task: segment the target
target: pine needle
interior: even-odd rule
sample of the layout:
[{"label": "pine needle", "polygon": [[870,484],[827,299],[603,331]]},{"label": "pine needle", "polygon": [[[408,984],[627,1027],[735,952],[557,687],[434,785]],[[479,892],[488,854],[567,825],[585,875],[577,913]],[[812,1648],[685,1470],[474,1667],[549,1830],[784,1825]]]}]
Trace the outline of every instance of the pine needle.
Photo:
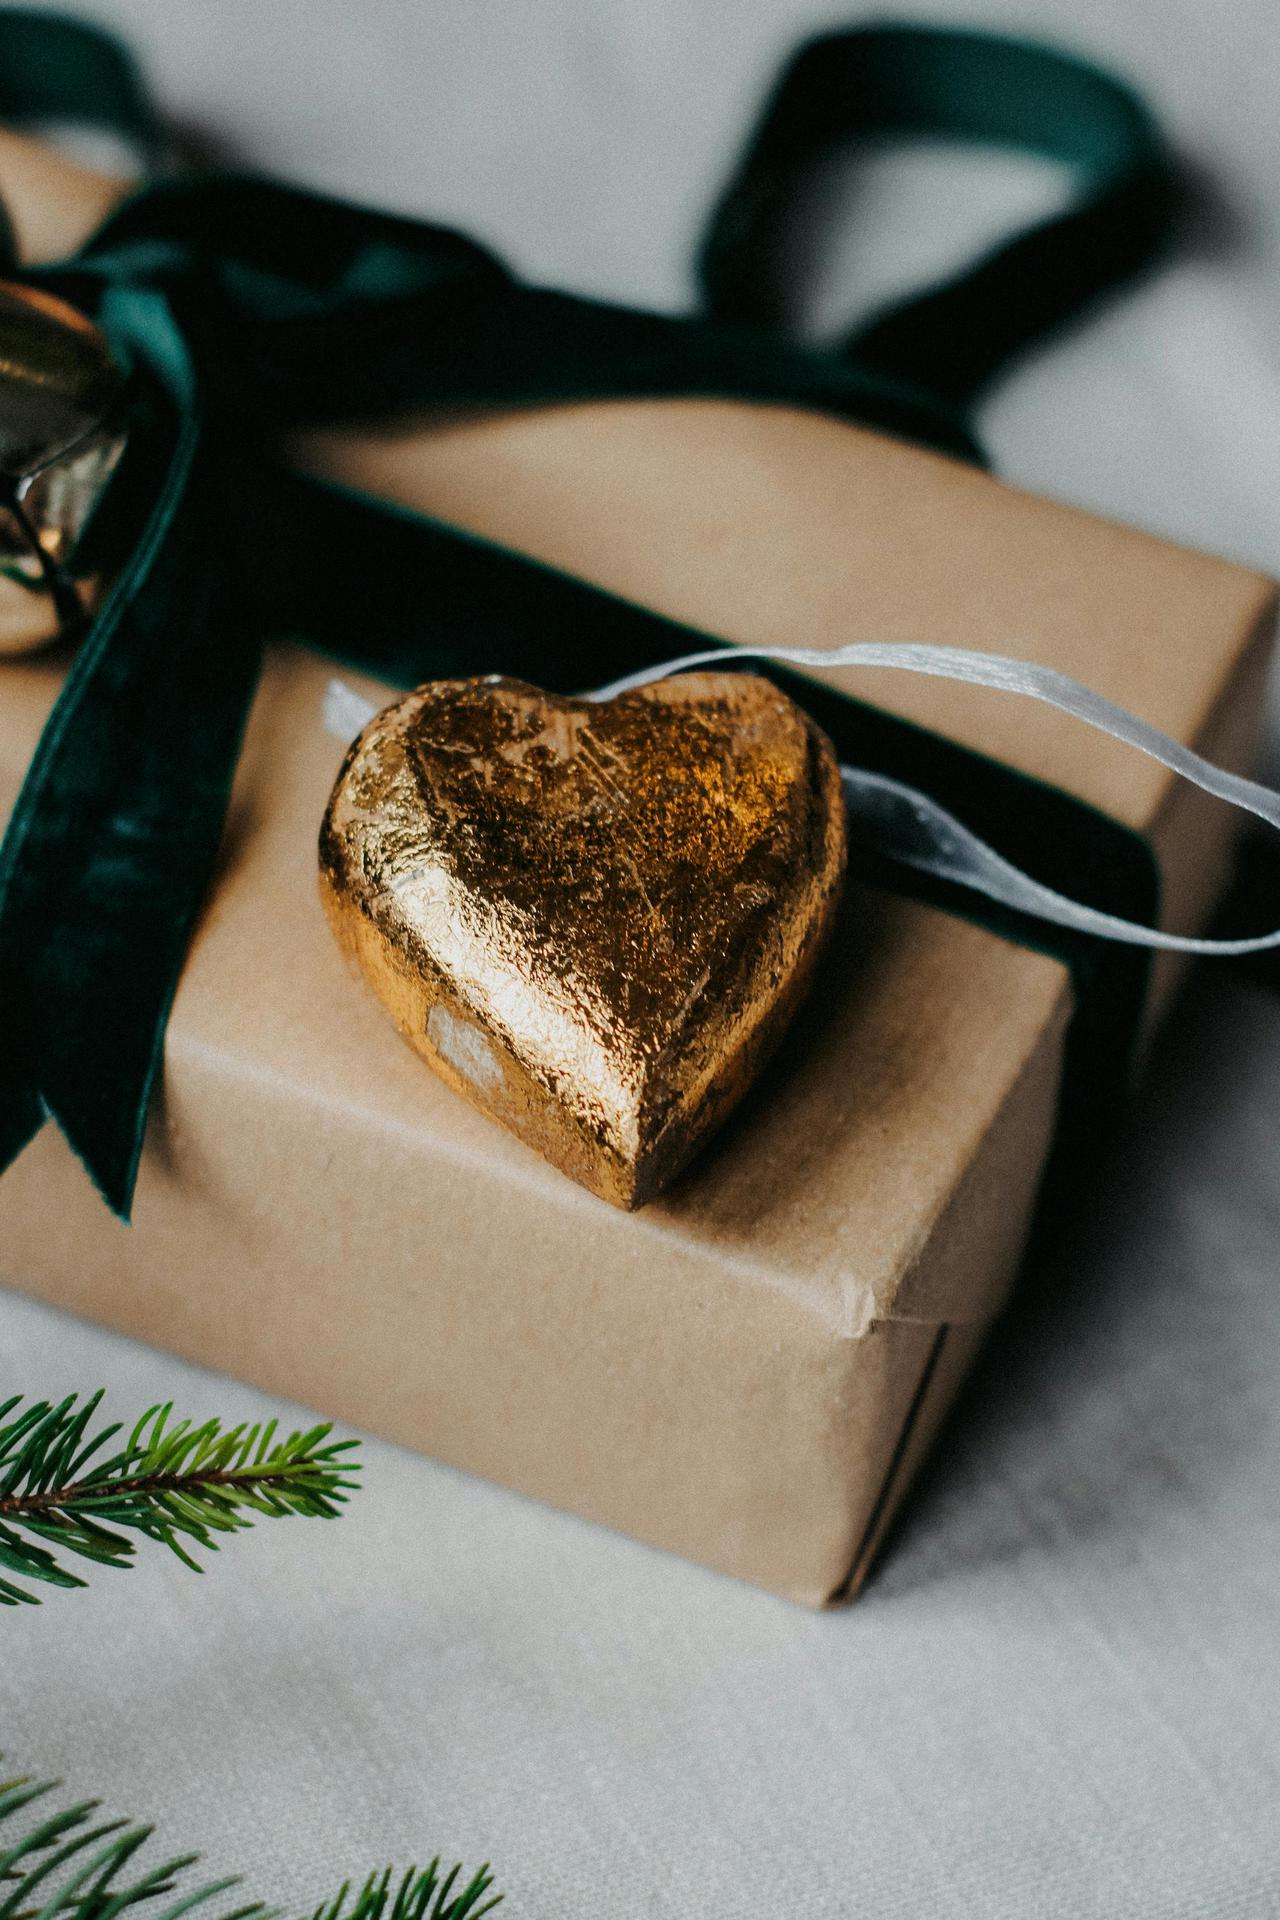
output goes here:
[{"label": "pine needle", "polygon": [[[220,1421],[172,1421],[172,1404],[150,1408],[116,1452],[105,1451],[123,1430],[119,1422],[90,1431],[103,1395],[99,1391],[82,1403],[73,1394],[56,1405],[41,1401],[24,1404],[21,1395],[0,1403],[0,1605],[38,1604],[38,1597],[19,1581],[76,1589],[88,1583],[64,1563],[68,1555],[109,1567],[132,1565],[138,1536],[161,1543],[194,1571],[202,1571],[193,1551],[215,1552],[220,1536],[250,1528],[257,1517],[335,1517],[357,1483],[358,1463],[349,1457],[356,1441],[330,1442],[327,1423],[277,1438],[277,1421],[222,1429]],[[381,1910],[369,1909],[333,1920],[384,1920]],[[386,1920],[425,1920],[418,1912],[395,1910]]]},{"label": "pine needle", "polygon": [[[17,1840],[0,1830],[0,1920],[112,1920],[139,1902],[152,1901],[149,1920],[174,1920],[198,1910],[200,1920],[280,1920],[283,1910],[257,1902],[236,1904],[222,1899],[241,1883],[234,1877],[200,1883],[192,1877],[198,1855],[182,1855],[130,1876],[133,1859],[151,1837],[151,1828],[122,1820],[97,1821],[98,1802],[86,1801],[51,1813],[42,1803],[58,1784],[18,1779],[0,1782],[0,1829],[29,1807],[35,1809]],[[460,1887],[462,1869],[456,1866],[442,1877],[438,1858],[422,1871],[413,1866],[394,1882],[391,1868],[370,1876],[356,1891],[346,1882],[332,1901],[317,1908],[311,1920],[479,1920],[502,1900],[485,1865]]]}]

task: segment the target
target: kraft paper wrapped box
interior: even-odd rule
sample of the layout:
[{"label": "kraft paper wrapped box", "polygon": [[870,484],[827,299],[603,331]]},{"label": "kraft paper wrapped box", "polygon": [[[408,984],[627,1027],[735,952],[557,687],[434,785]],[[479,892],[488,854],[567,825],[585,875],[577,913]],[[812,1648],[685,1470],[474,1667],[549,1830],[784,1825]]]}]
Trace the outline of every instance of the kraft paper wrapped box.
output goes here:
[{"label": "kraft paper wrapped box", "polygon": [[[439,1084],[414,1057],[336,951],[316,894],[315,834],[343,749],[322,720],[331,663],[284,645],[272,651],[253,712],[218,872],[173,1008],[131,1227],[113,1221],[55,1129],[47,1127],[0,1183],[0,1245],[6,1278],[37,1296],[804,1603],[821,1604],[856,1592],[887,1524],[1015,1274],[1055,1127],[1073,988],[1060,962],[922,901],[852,886],[825,972],[780,1059],[724,1133],[667,1196],[629,1216],[581,1191]],[[302,450],[317,465],[738,643],[818,644],[893,638],[1013,652],[1063,669],[1230,768],[1248,766],[1276,615],[1273,587],[1259,576],[1020,493],[947,459],[812,415],[719,401],[583,405],[318,439]],[[844,673],[832,683],[1081,798],[1147,838],[1160,864],[1164,924],[1203,927],[1228,873],[1232,816],[1155,765],[1062,718],[988,692],[896,676]],[[49,658],[0,667],[0,804],[11,804],[65,666]],[[1165,1005],[1174,976],[1160,966],[1151,1006]],[[19,216],[39,226],[39,194],[19,198]],[[380,702],[388,691],[348,674],[356,692]]]}]

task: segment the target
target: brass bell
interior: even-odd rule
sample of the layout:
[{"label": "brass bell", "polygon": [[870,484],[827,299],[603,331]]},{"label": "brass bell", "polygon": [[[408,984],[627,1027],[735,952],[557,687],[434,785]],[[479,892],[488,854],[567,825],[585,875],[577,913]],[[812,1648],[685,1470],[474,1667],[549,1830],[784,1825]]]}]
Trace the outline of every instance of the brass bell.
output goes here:
[{"label": "brass bell", "polygon": [[84,614],[94,583],[73,578],[69,565],[77,542],[119,458],[125,439],[111,420],[125,380],[102,330],[70,305],[36,288],[0,281],[0,655],[24,653],[47,643]]}]

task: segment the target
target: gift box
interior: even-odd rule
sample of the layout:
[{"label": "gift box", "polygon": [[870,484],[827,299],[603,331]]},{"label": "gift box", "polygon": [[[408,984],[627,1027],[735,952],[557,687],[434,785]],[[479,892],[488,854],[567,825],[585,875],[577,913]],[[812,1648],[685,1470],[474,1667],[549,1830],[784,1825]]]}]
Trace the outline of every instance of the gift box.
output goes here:
[{"label": "gift box", "polygon": [[[180,978],[130,1226],[111,1218],[57,1130],[47,1126],[0,1182],[0,1240],[7,1279],[39,1297],[717,1569],[815,1606],[852,1595],[1016,1272],[1047,1172],[1061,1192],[1110,1116],[1134,1035],[1169,1003],[1176,963],[1078,952],[950,894],[856,868],[821,974],[781,1053],[726,1129],[667,1193],[636,1214],[619,1212],[575,1186],[426,1073],[342,961],[316,895],[316,831],[346,744],[326,725],[332,682],[378,706],[392,690],[293,645],[273,646],[251,715],[214,884]],[[1021,656],[1067,672],[1230,769],[1248,765],[1276,618],[1274,587],[1258,575],[1019,492],[958,461],[811,413],[716,399],[566,405],[306,437],[297,450],[307,463],[731,643],[833,647],[858,638],[940,643]],[[1226,809],[1109,739],[997,693],[886,674],[814,671],[792,682],[847,755],[922,756],[959,811],[1006,826],[1005,843],[1104,893],[1111,865],[1155,860],[1161,924],[1191,932],[1207,923],[1228,875],[1233,825]],[[12,802],[67,664],[41,656],[2,667],[0,802]],[[1091,873],[1075,832],[1105,855]]]}]

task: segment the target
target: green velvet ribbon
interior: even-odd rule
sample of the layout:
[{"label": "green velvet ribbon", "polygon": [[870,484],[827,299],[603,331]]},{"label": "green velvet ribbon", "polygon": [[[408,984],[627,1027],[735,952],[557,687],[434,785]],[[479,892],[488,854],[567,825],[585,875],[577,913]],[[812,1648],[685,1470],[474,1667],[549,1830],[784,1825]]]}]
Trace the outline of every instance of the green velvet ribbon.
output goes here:
[{"label": "green velvet ribbon", "polygon": [[[1008,359],[1153,255],[1169,228],[1175,174],[1156,127],[1132,93],[1093,67],[1055,50],[979,33],[885,25],[822,36],[792,60],[711,222],[700,256],[703,310],[686,318],[655,315],[522,283],[487,249],[456,233],[241,176],[155,180],[122,205],[73,257],[26,275],[96,317],[132,370],[128,451],[86,538],[115,584],[78,648],[0,846],[0,1168],[53,1116],[115,1213],[128,1217],[169,1006],[212,868],[265,638],[288,632],[401,685],[443,674],[502,672],[560,689],[600,683],[708,640],[574,578],[438,523],[287,470],[277,451],[289,429],[422,411],[640,395],[714,395],[811,408],[981,462],[965,410]],[[794,340],[794,225],[815,164],[835,149],[891,134],[992,142],[1049,155],[1071,170],[1073,205],[843,340],[815,349]],[[1157,903],[1154,861],[1139,838],[1065,795],[850,698],[779,673],[850,759],[925,787],[1010,858],[1050,884],[1115,913],[1151,920]],[[1145,957],[1012,916],[943,887],[885,872],[871,877],[927,896],[1067,960],[1078,987],[1059,1140],[1072,1158],[1113,1106],[1145,989]],[[133,64],[114,39],[78,22],[19,9],[0,11],[0,116],[23,123],[76,120],[108,127],[154,153],[163,144]]]}]

